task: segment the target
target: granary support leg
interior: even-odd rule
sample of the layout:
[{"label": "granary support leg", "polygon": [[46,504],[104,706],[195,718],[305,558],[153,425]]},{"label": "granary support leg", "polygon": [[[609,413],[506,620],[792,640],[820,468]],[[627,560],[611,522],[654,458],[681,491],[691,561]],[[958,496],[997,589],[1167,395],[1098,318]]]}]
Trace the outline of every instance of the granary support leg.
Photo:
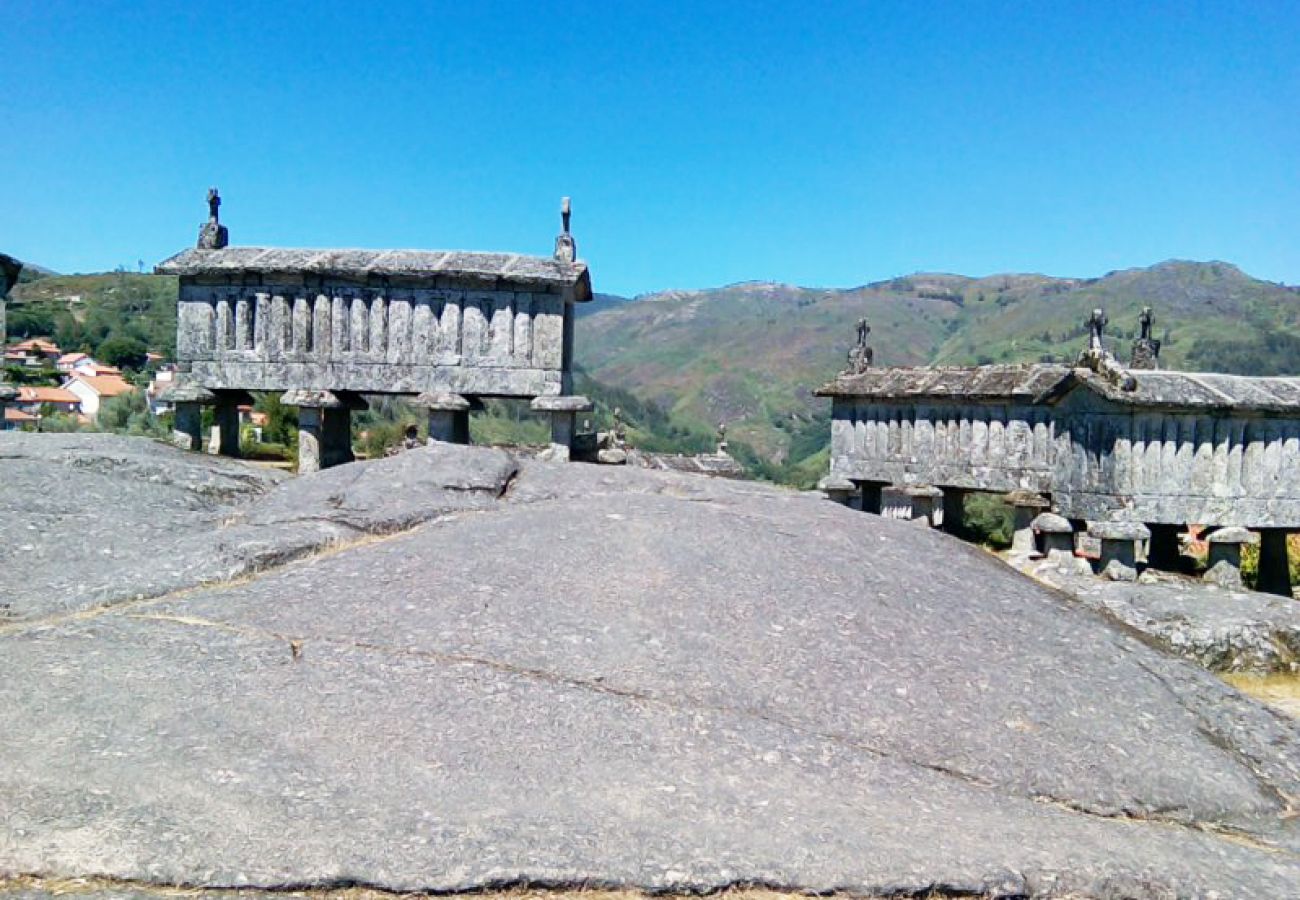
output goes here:
[{"label": "granary support leg", "polygon": [[876,515],[881,515],[883,511],[883,491],[886,486],[884,482],[874,481],[858,481],[853,483],[860,488],[860,510]]},{"label": "granary support leg", "polygon": [[854,483],[842,477],[834,475],[829,475],[818,482],[818,489],[822,491],[828,500],[847,506],[852,506],[853,497],[856,491]]},{"label": "granary support leg", "polygon": [[172,443],[184,450],[202,451],[202,406],[216,404],[217,395],[193,382],[188,373],[180,373],[172,384],[164,389],[159,399],[173,406]]},{"label": "granary support leg", "polygon": [[942,530],[950,535],[961,536],[964,532],[965,502],[968,491],[962,489],[946,487],[942,489]]},{"label": "granary support leg", "polygon": [[364,403],[359,398],[341,393],[309,390],[291,390],[282,396],[281,403],[298,408],[299,443],[298,473],[307,474],[355,460],[351,445],[351,408],[364,408]]},{"label": "granary support leg", "polygon": [[1150,522],[1147,526],[1151,534],[1148,551],[1147,564],[1152,568],[1170,572],[1179,570],[1180,564],[1180,553],[1178,537],[1180,526]]},{"label": "granary support leg", "polygon": [[551,433],[550,445],[546,453],[546,458],[558,461],[570,461],[576,429],[576,413],[591,411],[594,405],[587,397],[576,396],[545,396],[534,399],[531,404],[531,409],[536,412],[542,412],[550,415]]},{"label": "granary support leg", "polygon": [[1257,583],[1257,590],[1289,597],[1293,596],[1289,568],[1288,533],[1285,529],[1273,528],[1260,529],[1260,547]]},{"label": "granary support leg", "polygon": [[352,448],[351,409],[346,406],[340,408],[325,407],[322,411],[321,442],[321,468],[327,468],[355,461],[355,455]]},{"label": "granary support leg", "polygon": [[470,444],[469,414],[471,405],[468,399],[459,394],[444,392],[426,392],[416,398],[416,405],[426,408],[428,412],[428,444],[443,443]]},{"label": "granary support leg", "polygon": [[210,452],[237,459],[241,454],[240,447],[240,428],[238,406],[243,403],[251,403],[251,397],[243,392],[222,392],[217,394],[214,406],[214,428],[215,446],[210,448]]},{"label": "granary support leg", "polygon": [[1038,549],[1045,557],[1054,552],[1062,553],[1073,556],[1075,549],[1074,528],[1067,519],[1054,513],[1044,511],[1033,520],[1031,527],[1037,538]]},{"label": "granary support leg", "polygon": [[[1106,575],[1116,580],[1132,580],[1136,577],[1137,553],[1137,543],[1150,539],[1150,531],[1140,522],[1097,522],[1090,527],[1089,534],[1100,541],[1100,556],[1097,563],[1096,573]],[[1113,565],[1116,571],[1110,571]]]},{"label": "granary support leg", "polygon": [[197,402],[175,402],[172,431],[172,443],[184,450],[197,451],[202,448],[202,405]]},{"label": "granary support leg", "polygon": [[1036,517],[1050,506],[1049,501],[1037,493],[1029,490],[1017,490],[1005,495],[1004,501],[1013,507],[1013,536],[1010,551],[1012,555],[1029,556],[1036,552],[1036,545],[1033,528],[1033,522]]},{"label": "granary support leg", "polygon": [[943,493],[940,489],[926,485],[918,485],[908,489],[907,494],[911,504],[911,521],[924,520],[928,526],[935,527],[938,512]]},{"label": "granary support leg", "polygon": [[298,406],[298,471],[299,475],[317,472],[322,468],[323,411],[320,407],[306,406]]},{"label": "granary support leg", "polygon": [[1242,547],[1247,544],[1255,543],[1259,538],[1246,528],[1234,526],[1217,529],[1207,538],[1208,546],[1207,570],[1204,576],[1205,580],[1227,588],[1241,588],[1243,584],[1240,571]]}]

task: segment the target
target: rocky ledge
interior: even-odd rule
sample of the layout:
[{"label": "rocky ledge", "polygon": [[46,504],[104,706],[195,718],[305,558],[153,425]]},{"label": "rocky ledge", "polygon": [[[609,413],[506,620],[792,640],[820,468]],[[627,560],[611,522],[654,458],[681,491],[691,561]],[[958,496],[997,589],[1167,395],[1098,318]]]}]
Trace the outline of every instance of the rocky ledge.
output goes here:
[{"label": "rocky ledge", "polygon": [[26,897],[50,893],[25,877],[107,879],[127,894],[169,884],[209,889],[368,886],[394,891],[456,891],[515,884],[703,891],[751,883],[802,891],[894,895],[1291,897],[1300,883],[1300,727],[1148,642],[1118,622],[944,535],[774,488],[643,470],[519,461],[498,450],[443,446],[293,479],[132,439],[0,435],[0,529],[7,617],[0,625],[0,875]]},{"label": "rocky ledge", "polygon": [[1115,618],[1171,652],[1193,660],[1215,673],[1300,674],[1300,602],[1280,596],[1218,585],[1185,576],[1147,571],[1136,581],[1114,581],[1093,576],[1086,560],[1053,552],[1045,559],[1012,561],[1019,568],[1047,585],[1062,588],[1088,607]]}]

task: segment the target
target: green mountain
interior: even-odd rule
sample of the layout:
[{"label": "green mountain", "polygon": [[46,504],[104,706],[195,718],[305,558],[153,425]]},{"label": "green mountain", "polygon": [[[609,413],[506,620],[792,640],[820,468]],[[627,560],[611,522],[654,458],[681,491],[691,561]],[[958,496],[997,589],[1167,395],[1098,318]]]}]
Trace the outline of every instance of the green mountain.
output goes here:
[{"label": "green mountain", "polygon": [[1105,307],[1111,324],[1108,333],[1113,350],[1126,360],[1142,306],[1154,308],[1156,337],[1164,339],[1161,361],[1169,367],[1261,374],[1300,370],[1300,289],[1253,279],[1231,264],[1172,261],[1141,269],[1124,270],[1093,279],[1056,278],[1040,275],[998,275],[980,278],[943,274],[918,274],[850,289],[813,289],[766,283],[744,283],[711,290],[664,292],[609,306],[583,319],[577,333],[577,359],[592,377],[663,405],[677,420],[705,427],[728,421],[730,434],[793,478],[790,468],[825,446],[829,405],[809,393],[842,368],[860,317],[869,319],[876,364],[961,364],[1073,359],[1083,344],[1086,316],[1095,306]]}]

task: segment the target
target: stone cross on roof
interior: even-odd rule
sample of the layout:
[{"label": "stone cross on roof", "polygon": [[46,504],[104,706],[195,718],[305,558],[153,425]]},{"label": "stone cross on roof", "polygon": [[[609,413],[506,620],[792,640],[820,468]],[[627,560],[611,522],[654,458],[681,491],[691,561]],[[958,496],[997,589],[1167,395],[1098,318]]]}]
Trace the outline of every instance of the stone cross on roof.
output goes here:
[{"label": "stone cross on roof", "polygon": [[1161,345],[1161,341],[1152,338],[1151,334],[1153,323],[1152,308],[1148,306],[1143,308],[1139,318],[1140,335],[1132,344],[1130,367],[1134,369],[1154,370],[1159,368],[1158,357]]},{"label": "stone cross on roof", "polygon": [[857,323],[857,342],[848,353],[847,368],[843,374],[856,375],[865,373],[871,366],[873,362],[874,352],[867,342],[871,329],[866,317],[859,319]]},{"label": "stone cross on roof", "polygon": [[1102,308],[1095,308],[1084,324],[1089,328],[1089,342],[1088,349],[1092,352],[1104,352],[1104,346],[1102,338],[1103,330],[1108,323],[1108,319]]},{"label": "stone cross on roof", "polygon": [[207,198],[209,213],[208,221],[201,226],[199,238],[196,247],[202,250],[216,250],[226,248],[229,242],[228,229],[219,223],[219,208],[221,201],[217,188],[213,187],[208,190]]},{"label": "stone cross on roof", "polygon": [[1108,319],[1103,309],[1095,308],[1085,323],[1089,330],[1088,346],[1080,354],[1075,366],[1089,368],[1119,389],[1132,392],[1137,386],[1136,380],[1105,348],[1102,337],[1104,328],[1108,323]]},{"label": "stone cross on roof", "polygon": [[576,243],[570,232],[571,206],[570,197],[563,197],[561,206],[562,226],[562,233],[556,238],[554,256],[558,261],[570,263],[576,261],[577,256],[576,249]]}]

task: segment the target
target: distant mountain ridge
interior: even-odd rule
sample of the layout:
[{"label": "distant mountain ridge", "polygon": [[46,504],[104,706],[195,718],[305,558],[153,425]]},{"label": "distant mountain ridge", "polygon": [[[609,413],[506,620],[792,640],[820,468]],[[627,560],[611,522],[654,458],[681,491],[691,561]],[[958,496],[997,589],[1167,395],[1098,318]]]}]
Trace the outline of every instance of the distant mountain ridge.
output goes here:
[{"label": "distant mountain ridge", "polygon": [[842,368],[859,318],[868,318],[877,365],[955,364],[1072,360],[1082,345],[1085,318],[1094,307],[1104,307],[1109,318],[1108,339],[1115,353],[1126,361],[1141,307],[1153,307],[1156,336],[1164,340],[1161,361],[1168,367],[1235,370],[1253,374],[1300,369],[1300,289],[1253,278],[1231,263],[1171,260],[1148,267],[1117,270],[1096,278],[1060,278],[1028,272],[972,277],[946,273],[918,273],[850,288],[808,288],[769,282],[745,282],[712,289],[662,291],[607,306],[584,319],[577,333],[577,360],[592,377],[659,403],[678,417],[706,428],[728,421],[730,434],[773,462],[796,463],[803,448],[820,447],[829,409],[810,392]]}]

